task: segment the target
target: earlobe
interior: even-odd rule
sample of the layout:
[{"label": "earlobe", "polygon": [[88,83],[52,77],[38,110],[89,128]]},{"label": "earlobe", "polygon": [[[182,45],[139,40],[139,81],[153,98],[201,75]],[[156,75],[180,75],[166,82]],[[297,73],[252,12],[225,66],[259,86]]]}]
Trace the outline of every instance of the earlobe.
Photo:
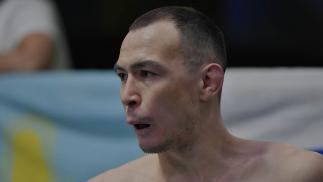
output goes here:
[{"label": "earlobe", "polygon": [[215,63],[211,63],[207,65],[202,69],[202,74],[201,81],[202,85],[200,89],[201,89],[201,93],[200,98],[201,100],[206,101],[215,96],[219,94],[221,89],[222,89],[222,85],[224,76],[224,74],[223,70],[221,66]]},{"label": "earlobe", "polygon": [[203,89],[205,84],[203,79],[200,79],[199,84],[199,89]]}]

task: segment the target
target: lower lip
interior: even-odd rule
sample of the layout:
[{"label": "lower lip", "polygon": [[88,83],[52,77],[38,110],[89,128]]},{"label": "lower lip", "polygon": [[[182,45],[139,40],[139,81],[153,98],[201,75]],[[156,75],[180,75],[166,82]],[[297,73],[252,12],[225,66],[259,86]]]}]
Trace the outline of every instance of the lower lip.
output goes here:
[{"label": "lower lip", "polygon": [[148,135],[152,130],[152,125],[150,125],[150,126],[145,128],[139,129],[134,128],[137,135],[138,136],[139,136],[143,137]]}]

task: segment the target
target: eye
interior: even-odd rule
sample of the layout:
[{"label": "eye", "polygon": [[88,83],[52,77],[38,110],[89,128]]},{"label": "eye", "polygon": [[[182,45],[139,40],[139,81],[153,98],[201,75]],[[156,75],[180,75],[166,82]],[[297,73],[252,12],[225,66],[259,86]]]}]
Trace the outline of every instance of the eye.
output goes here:
[{"label": "eye", "polygon": [[122,72],[117,73],[118,76],[123,83],[127,78],[127,74]]},{"label": "eye", "polygon": [[143,78],[148,78],[154,76],[158,75],[157,74],[150,71],[145,70],[141,70],[140,72],[140,76]]}]

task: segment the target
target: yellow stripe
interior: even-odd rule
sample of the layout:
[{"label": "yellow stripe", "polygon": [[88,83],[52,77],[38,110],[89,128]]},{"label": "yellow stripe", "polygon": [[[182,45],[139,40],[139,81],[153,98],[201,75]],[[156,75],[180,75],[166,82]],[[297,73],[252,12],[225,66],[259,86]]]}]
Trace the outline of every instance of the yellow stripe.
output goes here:
[{"label": "yellow stripe", "polygon": [[49,167],[46,162],[42,147],[40,138],[35,131],[26,129],[18,132],[13,136],[12,145],[13,153],[12,178],[12,182],[48,182],[52,181],[52,175],[50,171]]}]

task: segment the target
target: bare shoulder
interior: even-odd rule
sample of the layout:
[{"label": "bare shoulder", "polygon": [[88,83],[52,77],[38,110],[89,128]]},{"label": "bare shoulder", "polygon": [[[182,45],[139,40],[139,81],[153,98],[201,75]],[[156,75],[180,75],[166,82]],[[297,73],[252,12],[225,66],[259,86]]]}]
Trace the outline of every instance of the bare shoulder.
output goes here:
[{"label": "bare shoulder", "polygon": [[[116,181],[114,182],[129,181],[127,180],[129,177],[125,175],[122,175],[122,173],[120,170],[122,168],[118,169],[112,169],[105,172],[88,180],[88,182],[99,182]],[[125,174],[127,174],[127,172],[126,171],[122,172]]]},{"label": "bare shoulder", "polygon": [[146,177],[147,181],[149,180],[149,176],[145,175],[147,174],[151,174],[147,171],[154,169],[151,167],[155,165],[155,163],[156,157],[152,155],[147,155],[143,157],[125,164],[117,168],[109,170],[97,176],[90,179],[89,182],[106,182],[110,181],[117,182],[125,182],[123,181],[132,182],[137,182],[142,181],[142,182],[146,181],[145,179]]},{"label": "bare shoulder", "polygon": [[312,182],[310,181],[316,182],[323,179],[323,156],[317,153],[298,148],[294,146],[283,144],[272,144],[268,152],[267,157],[270,168],[276,172],[273,172],[277,174],[281,173],[287,177],[290,181],[301,182]]}]

